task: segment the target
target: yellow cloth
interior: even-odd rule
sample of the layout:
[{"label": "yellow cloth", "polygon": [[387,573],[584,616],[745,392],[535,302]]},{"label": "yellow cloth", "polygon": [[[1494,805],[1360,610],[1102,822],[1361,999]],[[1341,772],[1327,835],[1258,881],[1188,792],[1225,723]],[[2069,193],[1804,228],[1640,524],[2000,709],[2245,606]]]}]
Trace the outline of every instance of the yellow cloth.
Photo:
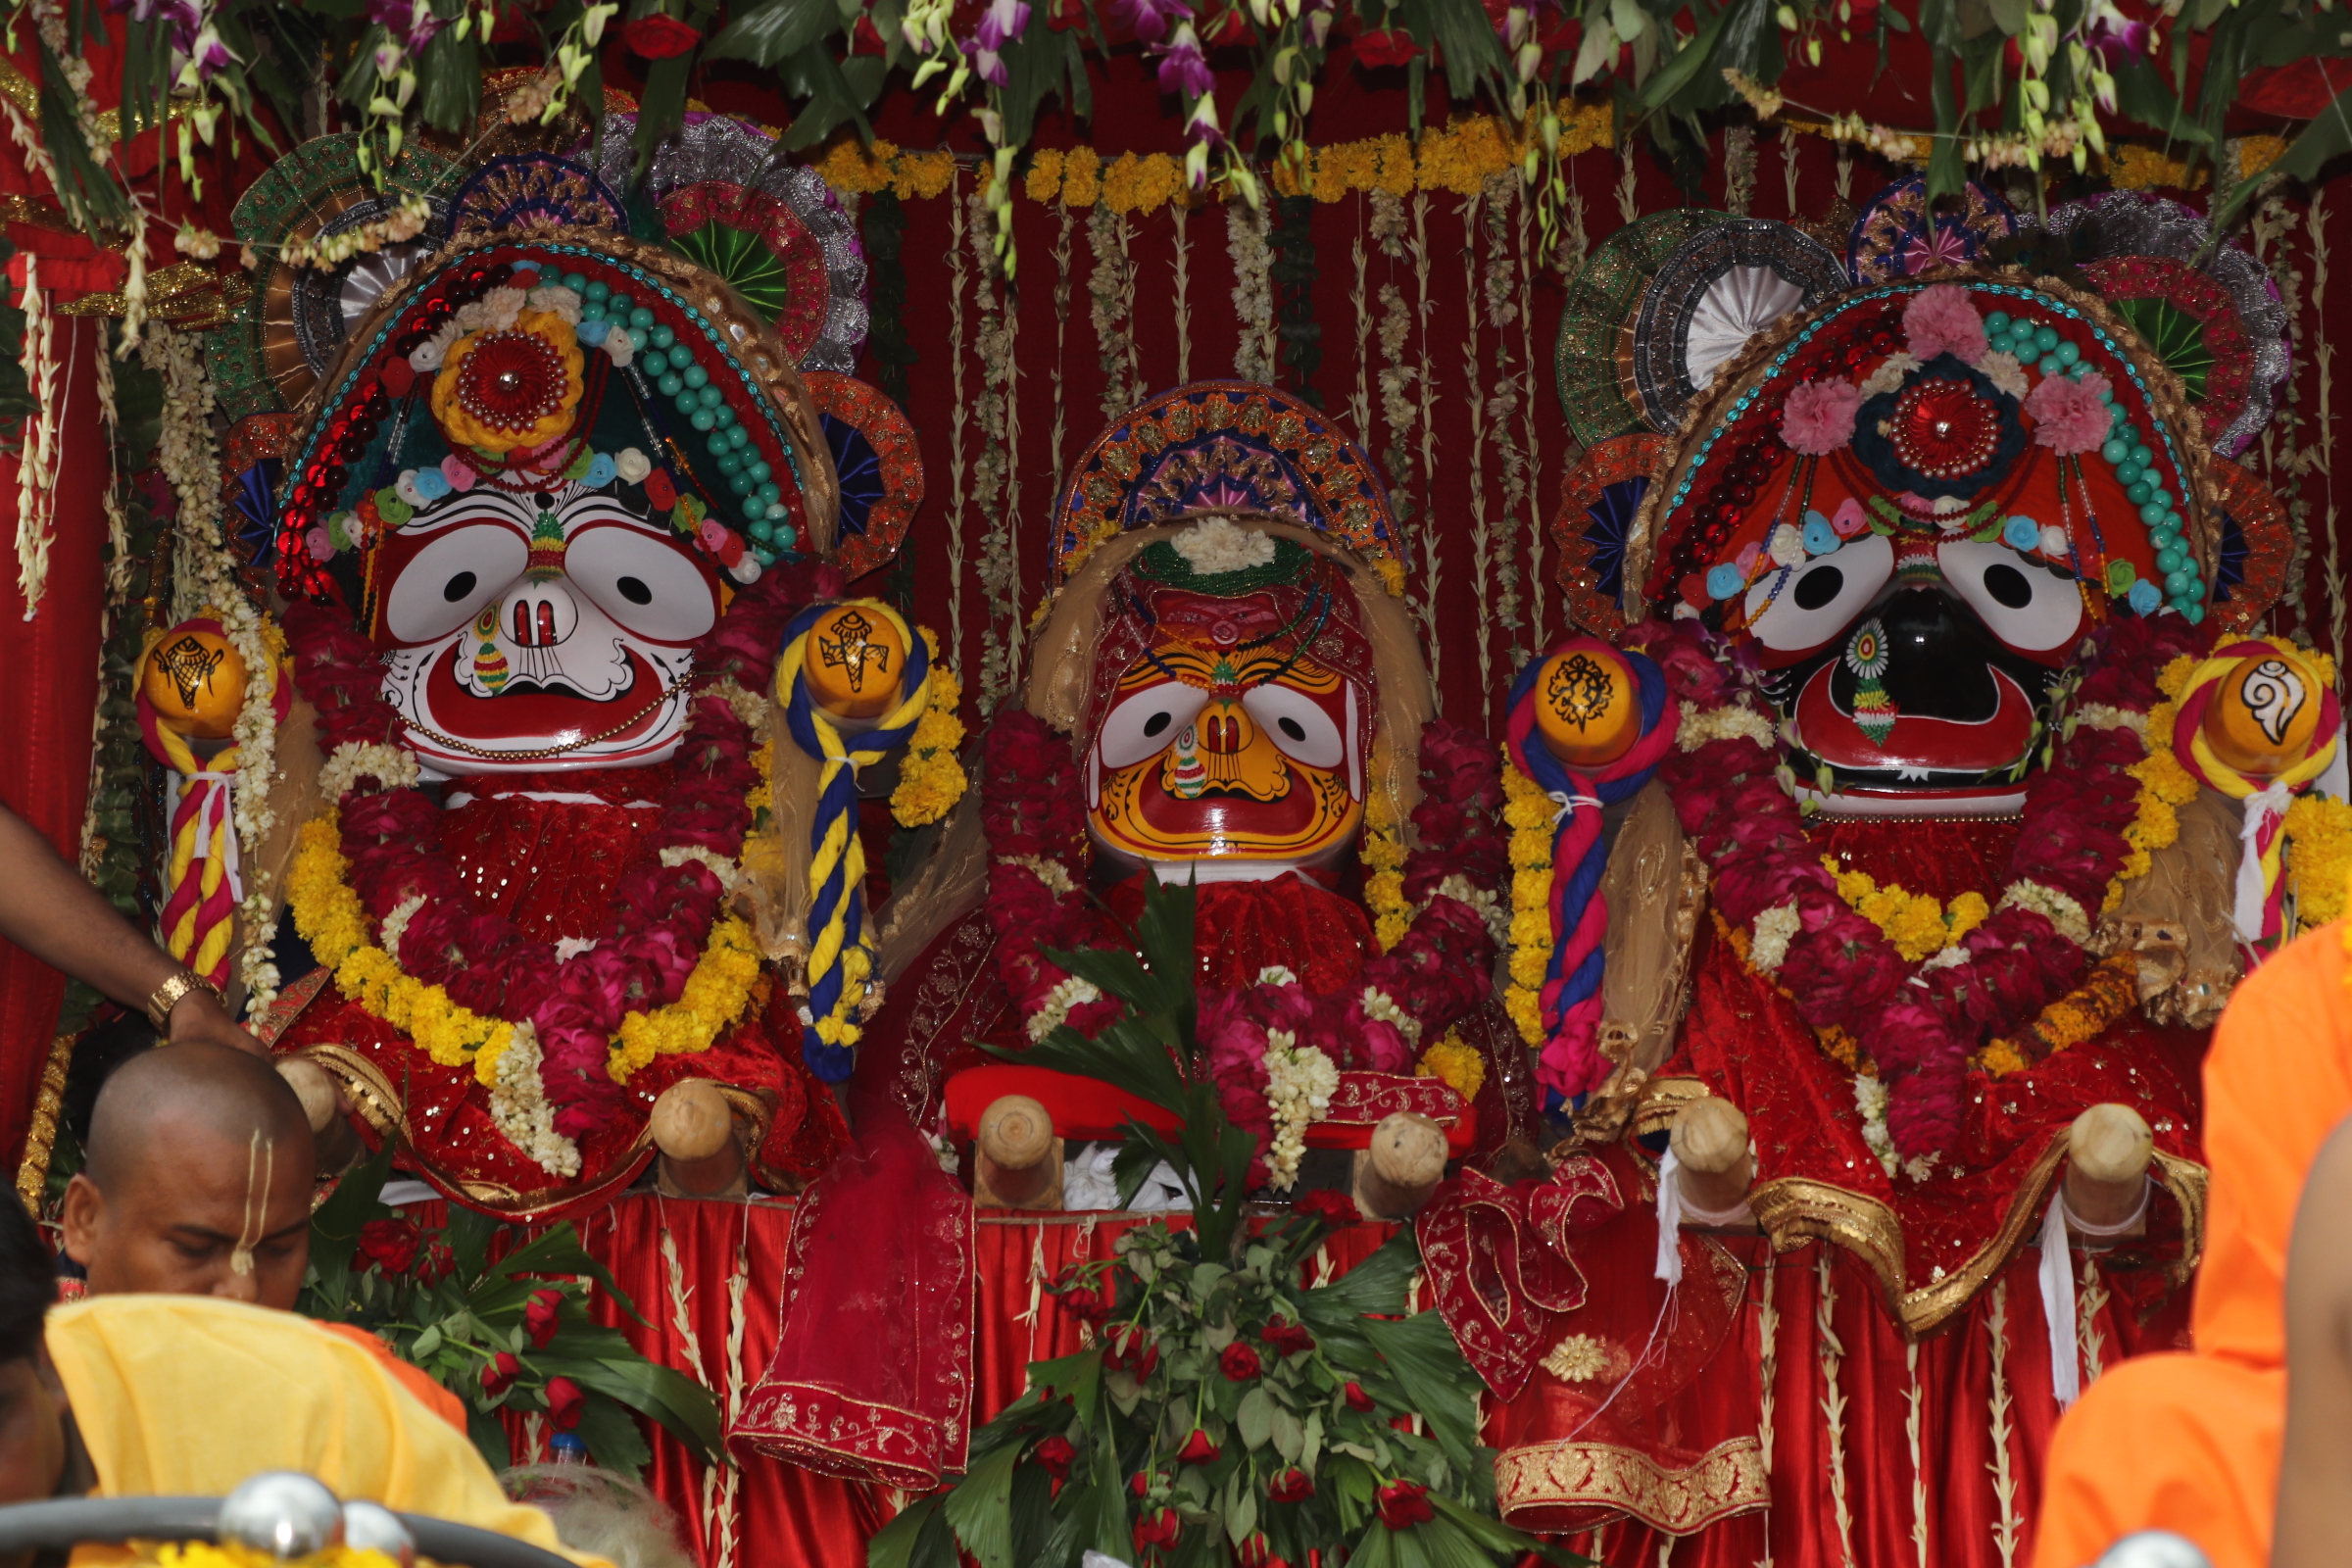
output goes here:
[{"label": "yellow cloth", "polygon": [[2339,921],[2305,936],[2275,956],[2238,986],[2219,1025],[2204,1067],[2204,1150],[2211,1173],[2210,1225],[2192,1305],[2193,1353],[2149,1356],[2126,1362],[2094,1384],[2055,1430],[2047,1465],[2033,1568],[2080,1568],[2123,1535],[2145,1529],[2169,1529],[2196,1541],[2218,1568],[2266,1568],[2270,1550],[2285,1413],[2285,1266],[2297,1202],[2319,1151],[2352,1108],[2352,994],[2347,993],[2345,927]]},{"label": "yellow cloth", "polygon": [[[100,1297],[51,1310],[45,1341],[94,1466],[100,1495],[222,1495],[257,1472],[296,1469],[316,1476],[338,1495],[489,1530],[552,1550],[563,1550],[546,1513],[509,1500],[472,1444],[410,1393],[368,1350],[297,1315],[215,1298],[158,1295]],[[608,1568],[601,1559],[565,1553],[578,1563]]]}]

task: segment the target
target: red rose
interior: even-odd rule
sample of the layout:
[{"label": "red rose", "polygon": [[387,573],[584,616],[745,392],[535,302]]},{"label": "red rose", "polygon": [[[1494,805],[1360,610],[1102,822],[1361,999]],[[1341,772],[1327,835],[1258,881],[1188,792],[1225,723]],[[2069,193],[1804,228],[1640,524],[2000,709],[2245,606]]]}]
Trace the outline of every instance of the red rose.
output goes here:
[{"label": "red rose", "polygon": [[1363,1413],[1371,1413],[1375,1408],[1375,1402],[1363,1390],[1359,1383],[1351,1380],[1346,1384],[1344,1394],[1346,1401],[1351,1408]]},{"label": "red rose", "polygon": [[1250,40],[1251,30],[1240,6],[1230,6],[1213,26],[1204,30],[1202,42],[1205,47],[1222,47],[1240,45]]},{"label": "red rose", "polygon": [[1053,1288],[1058,1296],[1065,1310],[1089,1323],[1101,1323],[1109,1313],[1113,1304],[1111,1292],[1074,1265],[1063,1272]]},{"label": "red rose", "polygon": [[550,1380],[546,1389],[551,1423],[557,1431],[570,1431],[577,1423],[586,1398],[579,1386],[567,1377],[558,1376]]},{"label": "red rose", "polygon": [[456,1263],[454,1251],[447,1246],[435,1242],[426,1248],[416,1271],[420,1282],[427,1285],[437,1284],[455,1271]]},{"label": "red rose", "polygon": [[413,1266],[422,1243],[422,1236],[415,1224],[404,1218],[388,1218],[367,1222],[360,1233],[356,1261],[361,1268],[379,1268],[391,1274],[407,1274]]},{"label": "red rose", "polygon": [[405,397],[413,387],[417,373],[407,359],[396,355],[387,359],[380,372],[380,380],[387,394],[392,397]]},{"label": "red rose", "polygon": [[493,1399],[503,1396],[520,1375],[521,1367],[517,1358],[512,1352],[500,1351],[481,1370],[480,1381],[485,1394]]},{"label": "red rose", "polygon": [[1237,1548],[1237,1556],[1242,1568],[1289,1568],[1287,1561],[1274,1553],[1268,1539],[1263,1532],[1256,1532],[1244,1540]]},{"label": "red rose", "polygon": [[1311,1476],[1301,1468],[1294,1466],[1277,1475],[1268,1483],[1268,1495],[1274,1501],[1288,1503],[1299,1502],[1312,1495],[1314,1489]]},{"label": "red rose", "polygon": [[1128,1325],[1113,1332],[1109,1339],[1103,1362],[1106,1369],[1128,1371],[1140,1381],[1150,1377],[1159,1361],[1159,1353],[1155,1344],[1147,1339],[1143,1330],[1139,1326]]},{"label": "red rose", "polygon": [[1176,1456],[1183,1462],[1194,1464],[1207,1464],[1216,1460],[1221,1450],[1202,1429],[1195,1428]]},{"label": "red rose", "polygon": [[1354,51],[1357,59],[1367,67],[1401,66],[1409,63],[1420,51],[1408,33],[1400,29],[1385,29],[1363,32],[1354,40]]},{"label": "red rose", "polygon": [[1172,1508],[1162,1508],[1138,1520],[1132,1533],[1139,1553],[1153,1547],[1173,1545],[1182,1534],[1182,1521]]},{"label": "red rose", "polygon": [[1311,1334],[1302,1324],[1276,1319],[1260,1331],[1260,1339],[1284,1358],[1313,1348],[1315,1342]]},{"label": "red rose", "polygon": [[564,1298],[562,1292],[552,1287],[533,1292],[526,1304],[522,1325],[535,1348],[544,1348],[556,1334],[558,1327],[558,1314]]},{"label": "red rose", "polygon": [[1070,1465],[1075,1456],[1076,1449],[1066,1437],[1056,1434],[1037,1445],[1032,1453],[1033,1458],[1056,1481],[1066,1480]]},{"label": "red rose", "polygon": [[1427,1487],[1401,1479],[1379,1488],[1375,1495],[1382,1524],[1390,1530],[1400,1530],[1431,1521],[1436,1516],[1426,1497]]},{"label": "red rose", "polygon": [[1139,1499],[1145,1497],[1152,1489],[1154,1478],[1150,1472],[1139,1471],[1130,1479],[1129,1488],[1132,1494]]},{"label": "red rose", "polygon": [[658,468],[648,473],[643,483],[648,501],[655,510],[665,511],[675,507],[678,499],[674,484],[666,470]]},{"label": "red rose", "polygon": [[887,45],[869,16],[860,14],[853,30],[851,54],[855,56],[874,56],[887,54]]},{"label": "red rose", "polygon": [[1361,1217],[1351,1198],[1335,1190],[1319,1189],[1305,1194],[1294,1200],[1293,1214],[1334,1228],[1357,1223]]},{"label": "red rose", "polygon": [[702,34],[688,24],[664,14],[657,13],[623,24],[621,31],[622,41],[629,52],[649,61],[671,58],[688,53],[701,41]]},{"label": "red rose", "polygon": [[1229,1380],[1238,1382],[1252,1379],[1258,1376],[1262,1368],[1261,1360],[1254,1349],[1245,1342],[1237,1339],[1226,1347],[1219,1356],[1219,1367]]}]

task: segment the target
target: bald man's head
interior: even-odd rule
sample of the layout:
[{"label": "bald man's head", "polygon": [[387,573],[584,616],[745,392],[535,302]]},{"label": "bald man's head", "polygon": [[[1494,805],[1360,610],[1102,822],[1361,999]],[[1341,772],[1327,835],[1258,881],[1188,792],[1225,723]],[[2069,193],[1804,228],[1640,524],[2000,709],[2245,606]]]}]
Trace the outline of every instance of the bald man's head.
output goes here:
[{"label": "bald man's head", "polygon": [[315,1165],[311,1134],[298,1097],[269,1064],[248,1054],[206,1045],[166,1046],[130,1059],[108,1078],[93,1110],[85,1166],[67,1192],[64,1220],[67,1252],[87,1269],[92,1295],[137,1293],[216,1295],[290,1309],[299,1292],[307,1263],[308,1223]]}]

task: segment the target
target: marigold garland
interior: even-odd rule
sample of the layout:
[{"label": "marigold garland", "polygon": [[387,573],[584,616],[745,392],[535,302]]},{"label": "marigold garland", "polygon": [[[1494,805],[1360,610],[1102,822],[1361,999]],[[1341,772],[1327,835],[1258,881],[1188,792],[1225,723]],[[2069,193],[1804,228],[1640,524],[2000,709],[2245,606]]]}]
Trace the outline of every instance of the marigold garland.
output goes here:
[{"label": "marigold garland", "polygon": [[[372,1016],[405,1032],[437,1065],[471,1068],[486,1087],[497,1083],[497,1059],[511,1042],[515,1025],[459,1005],[439,985],[428,985],[405,973],[391,954],[370,940],[366,912],[348,879],[349,867],[341,852],[339,812],[330,806],[299,831],[297,855],[287,876],[287,898],[298,931],[334,974],[338,990]],[[621,1083],[660,1054],[697,1054],[745,1012],[760,975],[760,951],[747,924],[731,914],[716,922],[677,1003],[623,1017],[608,1061],[612,1079]]]},{"label": "marigold garland", "polygon": [[1992,910],[1983,895],[1972,890],[1953,897],[1948,906],[1927,895],[1910,893],[1895,884],[1879,885],[1865,872],[1843,868],[1835,857],[1824,855],[1821,860],[1836,880],[1838,893],[1851,908],[1881,927],[1906,961],[1915,962],[1953,945],[1985,920]]},{"label": "marigold garland", "polygon": [[960,680],[939,658],[939,638],[930,628],[918,628],[932,656],[928,704],[909,740],[890,801],[894,820],[902,827],[918,827],[940,820],[960,801],[969,785],[958,753],[966,732],[958,714],[961,696]]},{"label": "marigold garland", "polygon": [[2097,1037],[2138,1004],[2138,955],[2128,951],[2112,955],[2093,967],[2082,985],[2045,1006],[2020,1037],[1992,1039],[1977,1057],[1977,1063],[1996,1077],[2022,1072],[2051,1055]]},{"label": "marigold garland", "polygon": [[2307,931],[2341,917],[2346,906],[2347,878],[2352,876],[2352,804],[2316,794],[2305,794],[2291,805],[2284,820],[2286,865],[2300,930]]},{"label": "marigold garland", "polygon": [[1540,999],[1552,942],[1548,908],[1552,864],[1552,818],[1555,808],[1544,790],[1516,766],[1504,750],[1502,779],[1506,797],[1503,818],[1510,831],[1508,858],[1511,879],[1511,908],[1506,1010],[1523,1041],[1533,1049],[1544,1043]]},{"label": "marigold garland", "polygon": [[1416,1067],[1416,1076],[1440,1078],[1461,1096],[1465,1103],[1474,1102],[1485,1082],[1487,1070],[1484,1055],[1463,1040],[1457,1030],[1451,1030],[1424,1053]]},{"label": "marigold garland", "polygon": [[1410,927],[1414,909],[1405,896],[1403,871],[1406,856],[1399,827],[1386,799],[1376,791],[1366,799],[1358,857],[1364,866],[1363,897],[1373,918],[1374,936],[1383,954],[1394,948]]}]

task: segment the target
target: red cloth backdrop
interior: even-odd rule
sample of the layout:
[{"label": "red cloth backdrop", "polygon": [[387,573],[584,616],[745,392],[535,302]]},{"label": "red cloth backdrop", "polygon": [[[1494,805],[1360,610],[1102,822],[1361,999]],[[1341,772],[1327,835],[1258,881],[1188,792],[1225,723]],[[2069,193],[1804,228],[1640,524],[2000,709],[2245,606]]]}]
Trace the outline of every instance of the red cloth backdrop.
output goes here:
[{"label": "red cloth backdrop", "polygon": [[[43,834],[70,860],[77,859],[89,781],[103,602],[104,493],[109,458],[97,409],[93,367],[101,323],[66,318],[55,324],[65,396],[46,584],[29,618],[20,584],[15,540],[20,463],[16,454],[0,455],[0,537],[10,543],[5,566],[0,566],[0,669],[7,672],[6,723],[0,723],[0,800]],[[0,1142],[13,1169],[51,1046],[65,976],[0,938]]]}]

